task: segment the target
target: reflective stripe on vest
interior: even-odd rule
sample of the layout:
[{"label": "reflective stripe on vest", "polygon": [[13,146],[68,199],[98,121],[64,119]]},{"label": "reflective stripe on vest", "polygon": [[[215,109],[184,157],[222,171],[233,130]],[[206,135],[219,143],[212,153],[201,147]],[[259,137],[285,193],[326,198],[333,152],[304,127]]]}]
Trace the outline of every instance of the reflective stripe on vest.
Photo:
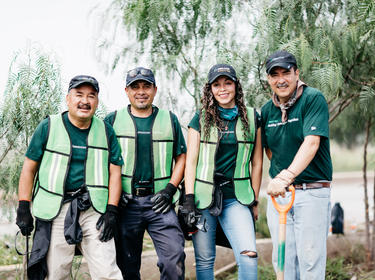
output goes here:
[{"label": "reflective stripe on vest", "polygon": [[[245,139],[243,135],[243,126],[239,117],[235,126],[235,136],[237,140],[237,149],[235,169],[233,178],[235,195],[237,200],[244,205],[249,205],[254,201],[255,197],[254,191],[251,185],[251,179],[249,167],[251,156],[255,141],[255,136],[256,132],[255,125],[255,110],[252,108],[246,108],[250,129],[248,139]],[[198,209],[205,209],[211,206],[213,202],[213,198],[214,184],[213,180],[215,169],[216,169],[215,162],[216,155],[219,143],[218,133],[218,129],[212,129],[207,143],[204,140],[204,134],[202,129],[201,135],[199,155],[196,171],[195,190],[195,199]],[[202,115],[200,119],[201,128],[204,128],[204,118]]]},{"label": "reflective stripe on vest", "polygon": [[[173,155],[174,133],[171,117],[169,111],[159,109],[152,125],[152,131],[151,135],[152,143],[151,153],[153,176],[153,181],[154,193],[155,193],[165,188],[170,179],[172,172]],[[113,125],[119,143],[121,147],[124,164],[121,171],[122,181],[123,192],[131,194],[134,186],[133,177],[135,173],[137,144],[137,136],[135,122],[129,111],[131,107],[127,107],[116,112],[116,116]],[[179,192],[175,193],[174,200],[179,197]]]},{"label": "reflective stripe on vest", "polygon": [[[70,137],[67,131],[62,118],[62,114],[49,116],[49,133],[46,147],[41,162],[35,187],[35,195],[33,201],[33,215],[42,220],[52,220],[58,215],[62,204],[66,180],[70,164],[72,150]],[[87,140],[87,155],[85,163],[85,183],[89,192],[91,202],[94,209],[101,213],[105,212],[108,199],[109,163],[108,140],[104,122],[96,117],[93,117]]]}]

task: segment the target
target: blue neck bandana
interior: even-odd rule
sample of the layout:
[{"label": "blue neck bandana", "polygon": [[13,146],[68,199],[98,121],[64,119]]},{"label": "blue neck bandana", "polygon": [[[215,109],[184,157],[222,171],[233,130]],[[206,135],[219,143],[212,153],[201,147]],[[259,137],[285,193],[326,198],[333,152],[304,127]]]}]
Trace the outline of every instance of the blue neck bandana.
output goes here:
[{"label": "blue neck bandana", "polygon": [[237,117],[238,113],[238,109],[237,105],[233,108],[223,108],[219,106],[218,107],[219,112],[220,114],[220,118],[227,120],[233,120]]}]

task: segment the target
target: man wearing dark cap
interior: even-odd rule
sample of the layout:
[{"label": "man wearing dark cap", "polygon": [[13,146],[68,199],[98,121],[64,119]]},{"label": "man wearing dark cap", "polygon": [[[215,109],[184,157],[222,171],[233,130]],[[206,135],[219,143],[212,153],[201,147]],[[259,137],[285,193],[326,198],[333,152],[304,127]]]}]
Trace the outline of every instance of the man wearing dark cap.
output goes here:
[{"label": "man wearing dark cap", "polygon": [[[66,100],[68,111],[63,113],[49,116],[40,123],[34,133],[27,151],[19,183],[19,203],[16,222],[23,235],[29,236],[34,228],[33,215],[36,219],[33,246],[28,267],[28,279],[69,279],[76,247],[86,259],[92,279],[123,279],[116,262],[116,255],[113,235],[114,235],[118,212],[117,207],[121,191],[121,166],[123,162],[119,145],[112,127],[94,116],[98,103],[99,84],[94,77],[81,75],[73,78],[70,82]],[[30,210],[31,199],[33,216]]]},{"label": "man wearing dark cap", "polygon": [[158,108],[152,105],[157,89],[153,72],[149,69],[138,67],[127,73],[125,90],[130,102],[129,106],[108,115],[105,120],[112,124],[121,147],[124,164],[121,171],[122,181],[122,195],[120,203],[120,222],[119,237],[116,241],[117,257],[117,262],[125,279],[133,280],[140,279],[140,272],[143,237],[146,229],[152,239],[158,256],[158,266],[163,280],[184,279],[184,238],[177,219],[173,204],[178,197],[179,192],[177,187],[182,179],[185,163],[186,146],[178,119],[173,113]]},{"label": "man wearing dark cap", "polygon": [[[284,204],[290,200],[290,193],[285,190],[290,185],[294,185],[296,191],[294,204],[287,217],[287,222],[285,252],[285,279],[325,279],[326,251],[326,240],[328,232],[330,216],[330,188],[332,177],[332,167],[329,143],[329,113],[327,103],[323,95],[319,90],[309,87],[300,80],[296,59],[292,54],[285,51],[277,51],[266,60],[266,69],[268,82],[273,92],[272,99],[262,107],[262,128],[263,144],[267,155],[271,162],[269,173],[271,180],[267,188],[267,193],[277,198],[278,203]],[[278,246],[278,215],[269,198],[267,213],[268,224],[273,242],[273,263],[276,270]]]}]

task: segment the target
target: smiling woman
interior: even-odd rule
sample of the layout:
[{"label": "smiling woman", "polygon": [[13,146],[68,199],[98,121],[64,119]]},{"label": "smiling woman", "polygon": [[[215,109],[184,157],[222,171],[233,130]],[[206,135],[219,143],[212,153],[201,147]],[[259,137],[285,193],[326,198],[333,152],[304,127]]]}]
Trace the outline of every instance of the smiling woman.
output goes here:
[{"label": "smiling woman", "polygon": [[[254,109],[245,106],[242,88],[233,66],[225,64],[216,64],[209,70],[208,81],[204,86],[202,99],[202,107],[193,118],[189,125],[185,177],[186,196],[183,206],[184,220],[189,227],[196,226],[196,231],[192,236],[196,262],[196,271],[197,279],[209,280],[214,278],[215,244],[233,248],[234,253],[239,270],[239,279],[257,279],[257,253],[256,249],[254,223],[258,215],[257,207],[262,171],[262,154],[260,126],[259,118]],[[205,221],[203,225],[196,225],[190,217],[196,217],[196,207],[200,210],[202,217],[199,221]],[[219,231],[225,233],[220,236]]]},{"label": "smiling woman", "polygon": [[220,107],[225,108],[231,108],[235,107],[235,100],[234,100],[236,88],[235,82],[231,79],[225,76],[219,76],[211,85],[211,89],[214,96]]}]

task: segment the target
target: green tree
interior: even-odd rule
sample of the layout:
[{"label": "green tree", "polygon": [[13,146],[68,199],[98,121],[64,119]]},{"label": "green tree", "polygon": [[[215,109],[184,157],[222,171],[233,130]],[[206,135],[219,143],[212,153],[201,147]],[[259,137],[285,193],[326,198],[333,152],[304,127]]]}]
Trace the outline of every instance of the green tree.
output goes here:
[{"label": "green tree", "polygon": [[[372,80],[375,67],[375,59],[372,53],[375,42],[374,13],[375,13],[373,1],[337,0],[326,1],[322,0],[313,1],[297,0],[281,0],[279,1],[255,1],[251,7],[259,11],[259,16],[253,19],[251,24],[254,26],[253,39],[256,43],[252,56],[253,64],[252,76],[257,77],[252,86],[253,90],[261,94],[270,95],[270,90],[265,78],[265,60],[270,53],[279,49],[285,49],[295,54],[298,61],[302,79],[309,85],[320,89],[325,95],[328,101],[332,121],[360,95],[362,83]],[[239,51],[240,55],[249,49]]]},{"label": "green tree", "polygon": [[[366,227],[366,240],[368,253],[371,262],[375,262],[375,215],[372,222],[370,222],[369,213],[369,201],[367,181],[367,169],[368,163],[367,152],[368,146],[372,139],[374,143],[375,133],[375,120],[374,116],[375,106],[375,77],[374,79],[374,83],[372,87],[368,85],[364,85],[360,96],[360,105],[361,109],[360,114],[363,118],[364,125],[362,127],[364,128],[365,136],[363,148],[363,174],[364,196],[365,211]],[[374,177],[373,190],[375,194],[375,192],[375,179]],[[375,195],[374,195],[373,199],[373,203],[375,203]],[[375,207],[373,210],[373,216],[375,213]],[[372,224],[371,230],[370,228],[371,224]]]},{"label": "green tree", "polygon": [[17,52],[10,66],[8,79],[5,91],[3,97],[0,112],[0,133],[1,137],[0,150],[0,189],[6,194],[14,194],[18,185],[19,176],[25,152],[31,137],[38,123],[48,115],[59,111],[62,97],[60,70],[59,66],[51,57],[51,55],[36,47],[30,47],[26,50]]},{"label": "green tree", "polygon": [[[115,34],[122,39],[116,40],[114,35],[104,31],[102,35],[107,35],[100,44],[104,50],[115,53],[111,61],[111,69],[117,68],[120,62],[127,63],[131,59],[137,62],[142,58],[152,62],[153,69],[160,70],[166,83],[178,83],[181,90],[193,98],[195,107],[199,105],[201,91],[209,68],[220,54],[219,50],[223,48],[229,48],[230,42],[226,41],[228,29],[227,22],[230,18],[233,9],[232,1],[194,0],[190,1],[178,0],[162,0],[158,1],[146,0],[114,0],[104,14],[107,21],[115,22],[112,26]],[[117,34],[125,30],[127,35],[121,36]]]},{"label": "green tree", "polygon": [[[327,99],[330,112],[330,123],[353,103],[351,111],[358,121],[355,130],[364,137],[364,153],[365,165],[367,144],[374,129],[373,108],[369,105],[374,104],[373,93],[374,89],[375,57],[373,53],[375,46],[375,2],[371,0],[318,0],[314,1],[302,0],[203,1],[141,0],[115,0],[106,12],[107,19],[113,20],[112,14],[119,12],[120,18],[114,25],[125,28],[129,44],[122,44],[112,61],[112,68],[116,68],[119,62],[130,57],[148,57],[154,64],[155,68],[164,72],[169,81],[178,77],[180,88],[194,98],[195,108],[199,103],[200,90],[204,83],[204,75],[212,64],[219,61],[228,62],[235,66],[243,82],[247,99],[251,105],[261,105],[272,94],[265,76],[265,60],[269,54],[279,49],[286,49],[297,56],[302,79],[309,85],[320,89]],[[372,246],[368,240],[369,251],[375,256],[375,226],[372,227]],[[352,127],[348,125],[348,130],[341,129],[342,135],[350,135]],[[109,49],[112,37],[101,45]],[[366,222],[370,233],[370,221]],[[364,166],[364,179],[367,166]]]},{"label": "green tree", "polygon": [[374,87],[375,59],[373,52],[375,45],[375,2],[371,0],[320,0],[314,1],[296,0],[282,0],[278,1],[258,1],[255,5],[263,5],[260,9],[260,17],[254,20],[254,38],[256,42],[253,57],[258,58],[253,76],[258,77],[253,89],[268,95],[270,91],[263,74],[265,58],[272,52],[278,49],[285,49],[295,54],[299,63],[302,79],[309,85],[320,89],[325,95],[329,105],[331,123],[350,105],[354,103],[348,115],[351,119],[345,118],[340,123],[347,122],[339,131],[338,136],[351,137],[351,142],[362,138],[353,139],[355,135],[364,135],[363,171],[365,204],[367,248],[373,262],[375,258],[375,227],[370,228],[369,209],[367,185],[367,147],[374,129]]}]

